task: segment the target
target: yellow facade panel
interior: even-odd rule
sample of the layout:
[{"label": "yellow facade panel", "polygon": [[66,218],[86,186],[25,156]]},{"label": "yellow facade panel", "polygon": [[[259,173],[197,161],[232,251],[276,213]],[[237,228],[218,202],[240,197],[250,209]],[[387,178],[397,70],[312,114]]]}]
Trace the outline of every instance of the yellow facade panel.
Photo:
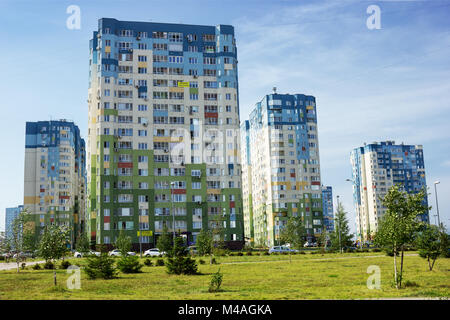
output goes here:
[{"label": "yellow facade panel", "polygon": [[139,62],[138,63],[138,67],[141,68],[147,68],[147,62],[141,61]]},{"label": "yellow facade panel", "polygon": [[105,53],[110,53],[111,51],[111,47],[109,46],[105,46]]},{"label": "yellow facade panel", "polygon": [[183,93],[184,92],[184,88],[182,87],[170,87],[169,90],[169,92],[179,92]]},{"label": "yellow facade panel", "polygon": [[154,136],[153,139],[154,142],[171,142],[171,137],[162,137]]},{"label": "yellow facade panel", "polygon": [[221,194],[221,189],[207,189],[207,194]]}]

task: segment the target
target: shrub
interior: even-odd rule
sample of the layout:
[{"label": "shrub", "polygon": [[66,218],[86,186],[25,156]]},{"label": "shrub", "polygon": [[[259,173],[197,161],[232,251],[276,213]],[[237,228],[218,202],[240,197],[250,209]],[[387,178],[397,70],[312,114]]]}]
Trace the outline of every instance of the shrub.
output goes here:
[{"label": "shrub", "polygon": [[69,261],[65,260],[61,262],[60,268],[62,269],[66,269],[71,265]]},{"label": "shrub", "polygon": [[144,260],[144,265],[149,266],[149,267],[152,266],[152,261],[151,260],[147,258],[147,259]]},{"label": "shrub", "polygon": [[103,278],[104,279],[111,279],[116,278],[117,272],[116,268],[114,266],[114,258],[110,257],[107,253],[104,252],[99,255],[101,256],[92,255],[87,257],[88,264],[84,269],[89,279]]},{"label": "shrub", "polygon": [[124,273],[140,273],[143,266],[144,265],[139,262],[139,258],[136,256],[122,256],[117,263],[117,266],[120,271]]},{"label": "shrub", "polygon": [[220,272],[220,267],[219,270],[215,273],[212,276],[209,287],[209,292],[216,292],[220,291],[220,287],[222,283],[223,278],[223,274],[221,273]]},{"label": "shrub", "polygon": [[157,258],[156,265],[157,266],[164,266],[165,264],[163,259],[159,258],[158,260]]},{"label": "shrub", "polygon": [[252,252],[251,251],[247,251],[249,252],[246,252],[247,257],[248,256],[252,256]]},{"label": "shrub", "polygon": [[42,267],[38,264],[34,264],[32,267],[33,270],[40,270],[41,268]]},{"label": "shrub", "polygon": [[0,261],[4,261],[5,259],[5,257],[1,255],[0,257]]},{"label": "shrub", "polygon": [[265,252],[262,254],[266,255],[270,255],[271,254],[267,251],[263,251]]},{"label": "shrub", "polygon": [[243,253],[242,252],[238,252],[237,255],[238,256],[243,256]]},{"label": "shrub", "polygon": [[381,249],[377,248],[373,248],[372,250],[371,248],[371,252],[381,252]]},{"label": "shrub", "polygon": [[419,284],[413,281],[411,281],[407,280],[404,284],[405,287],[419,287]]},{"label": "shrub", "polygon": [[211,260],[211,264],[217,264],[217,262],[215,258],[213,257]]},{"label": "shrub", "polygon": [[24,263],[21,263],[21,269],[24,270],[26,266],[26,263],[22,262]]},{"label": "shrub", "polygon": [[299,251],[299,254],[304,254],[302,255],[307,254],[303,251]]},{"label": "shrub", "polygon": [[43,267],[45,269],[46,269],[50,270],[55,268],[54,264],[50,261],[46,261]]},{"label": "shrub", "polygon": [[202,258],[201,260],[200,258],[199,263],[203,265],[204,263],[205,265],[205,262]]}]

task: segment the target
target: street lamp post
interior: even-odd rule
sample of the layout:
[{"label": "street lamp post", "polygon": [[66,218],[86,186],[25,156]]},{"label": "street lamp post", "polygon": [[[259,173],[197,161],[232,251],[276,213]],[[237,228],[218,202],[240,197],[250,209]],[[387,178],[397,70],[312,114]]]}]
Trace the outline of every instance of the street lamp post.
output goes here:
[{"label": "street lamp post", "polygon": [[[338,222],[339,234],[338,232],[339,239],[339,244],[341,255],[342,253],[341,236],[341,220],[339,217]],[[337,195],[337,211],[339,208],[339,195]]]},{"label": "street lamp post", "polygon": [[[359,235],[358,233],[359,241],[359,245],[362,250],[362,235],[361,220],[360,211],[358,210],[358,215],[359,229],[358,227],[359,231]],[[353,185],[355,185],[355,180],[351,179],[346,179],[347,182],[352,182]]]},{"label": "street lamp post", "polygon": [[437,186],[437,184],[441,183],[439,182],[441,181],[435,181],[434,184],[435,191],[436,207],[438,223],[438,227],[440,227],[440,220],[438,204]]}]

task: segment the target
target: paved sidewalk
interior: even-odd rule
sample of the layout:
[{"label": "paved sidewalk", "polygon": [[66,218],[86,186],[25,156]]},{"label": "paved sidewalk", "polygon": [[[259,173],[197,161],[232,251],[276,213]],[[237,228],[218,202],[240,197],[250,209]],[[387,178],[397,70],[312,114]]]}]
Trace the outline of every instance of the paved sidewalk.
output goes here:
[{"label": "paved sidewalk", "polygon": [[[0,263],[0,271],[5,270],[16,269],[17,267],[17,263],[15,262],[12,262],[8,263]],[[25,262],[26,264],[26,266],[31,266],[35,264],[38,264],[45,263],[45,261],[33,261],[31,262]]]}]

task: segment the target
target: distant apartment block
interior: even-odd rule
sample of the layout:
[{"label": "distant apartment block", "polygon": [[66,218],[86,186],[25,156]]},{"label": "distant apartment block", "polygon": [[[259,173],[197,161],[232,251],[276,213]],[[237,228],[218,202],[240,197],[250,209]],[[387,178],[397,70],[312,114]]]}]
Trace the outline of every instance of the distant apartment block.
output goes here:
[{"label": "distant apartment block", "polygon": [[334,231],[334,223],[333,202],[333,198],[332,187],[330,186],[322,186],[322,196],[323,218],[323,222],[324,226],[329,233]]},{"label": "distant apartment block", "polygon": [[244,214],[246,237],[250,238],[257,245],[266,245],[270,246],[278,243],[279,235],[290,216],[299,216],[303,219],[310,241],[319,236],[323,228],[322,205],[322,196],[316,110],[315,97],[301,94],[278,94],[274,93],[265,96],[261,101],[257,103],[248,120],[241,127],[241,145],[243,181]]},{"label": "distant apartment block", "polygon": [[58,121],[26,122],[24,193],[24,207],[34,218],[32,224],[36,234],[41,233],[45,225],[52,223],[69,227],[71,231],[71,242],[72,248],[84,228],[85,190],[85,141],[81,138],[79,128],[72,122],[62,120]]},{"label": "distant apartment block", "polygon": [[10,240],[13,234],[13,223],[16,218],[19,214],[19,213],[23,211],[23,206],[21,205],[17,207],[7,208],[6,207],[5,214],[6,212],[5,219],[5,237]]},{"label": "distant apartment block", "polygon": [[165,226],[186,238],[188,243],[194,243],[201,229],[220,230],[227,246],[242,246],[244,234],[242,212],[237,59],[234,28],[228,25],[209,26],[125,21],[102,18],[90,44],[89,123],[87,154],[89,229],[92,240],[99,244],[113,244],[121,231],[132,238],[133,244],[143,243],[143,248],[154,247]]},{"label": "distant apartment block", "polygon": [[[351,157],[353,188],[353,196],[356,212],[356,217],[357,237],[363,241],[371,239],[376,231],[380,220],[386,211],[386,209],[382,204],[382,200],[391,186],[399,184],[403,189],[409,193],[415,193],[426,187],[425,170],[423,152],[423,147],[420,145],[412,145],[396,144],[393,140],[384,142],[368,144],[354,149],[351,153]],[[428,212],[419,218],[423,221],[429,222]]]}]

